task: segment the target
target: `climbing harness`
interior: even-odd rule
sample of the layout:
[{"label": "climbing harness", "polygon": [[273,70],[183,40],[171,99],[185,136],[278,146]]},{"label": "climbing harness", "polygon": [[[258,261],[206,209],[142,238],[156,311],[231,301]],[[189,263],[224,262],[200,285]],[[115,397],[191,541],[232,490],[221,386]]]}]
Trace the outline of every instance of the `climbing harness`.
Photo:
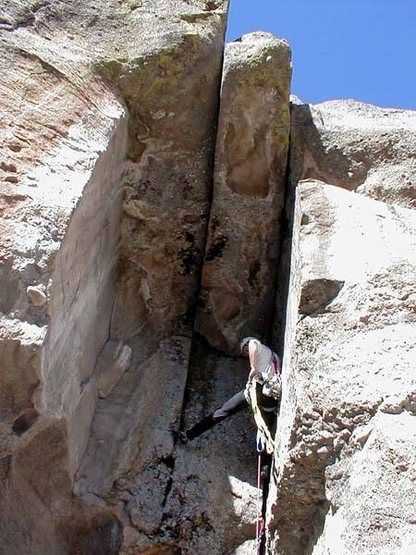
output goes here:
[{"label": "climbing harness", "polygon": [[273,352],[272,363],[274,372],[272,376],[264,382],[262,392],[266,397],[270,397],[278,401],[280,401],[282,384],[281,383],[281,370],[280,361],[277,355]]}]

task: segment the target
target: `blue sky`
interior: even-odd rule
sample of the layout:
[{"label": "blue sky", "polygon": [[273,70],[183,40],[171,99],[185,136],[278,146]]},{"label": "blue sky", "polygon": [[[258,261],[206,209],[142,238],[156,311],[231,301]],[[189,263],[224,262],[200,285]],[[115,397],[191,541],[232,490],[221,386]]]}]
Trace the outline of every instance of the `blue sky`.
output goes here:
[{"label": "blue sky", "polygon": [[416,0],[231,0],[226,40],[233,40],[245,33],[257,30],[269,31],[289,42],[292,49],[293,69],[292,92],[306,102],[314,103],[337,98],[352,98],[380,106],[397,108],[416,109]]}]

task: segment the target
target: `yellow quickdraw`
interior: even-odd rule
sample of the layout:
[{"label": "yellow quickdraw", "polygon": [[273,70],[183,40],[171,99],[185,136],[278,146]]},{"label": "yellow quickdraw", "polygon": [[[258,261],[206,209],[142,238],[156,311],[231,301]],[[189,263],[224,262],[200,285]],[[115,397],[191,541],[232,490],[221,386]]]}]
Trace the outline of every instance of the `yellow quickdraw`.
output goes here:
[{"label": "yellow quickdraw", "polygon": [[257,393],[256,382],[254,379],[249,386],[249,392],[251,404],[251,410],[252,410],[256,425],[258,429],[263,443],[264,443],[266,450],[268,454],[272,454],[274,451],[274,441],[271,435],[269,430],[266,425],[263,418],[257,402]]}]

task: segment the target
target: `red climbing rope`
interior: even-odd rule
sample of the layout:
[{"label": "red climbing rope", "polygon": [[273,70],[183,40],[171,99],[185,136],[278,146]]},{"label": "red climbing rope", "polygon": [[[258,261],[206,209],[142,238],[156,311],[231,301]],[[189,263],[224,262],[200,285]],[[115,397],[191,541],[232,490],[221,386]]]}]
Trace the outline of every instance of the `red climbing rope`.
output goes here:
[{"label": "red climbing rope", "polygon": [[258,460],[257,483],[258,493],[257,506],[257,510],[256,533],[256,550],[257,554],[260,554],[260,550],[262,534],[262,502],[261,493],[262,489],[261,485],[261,455],[262,454],[258,453]]}]

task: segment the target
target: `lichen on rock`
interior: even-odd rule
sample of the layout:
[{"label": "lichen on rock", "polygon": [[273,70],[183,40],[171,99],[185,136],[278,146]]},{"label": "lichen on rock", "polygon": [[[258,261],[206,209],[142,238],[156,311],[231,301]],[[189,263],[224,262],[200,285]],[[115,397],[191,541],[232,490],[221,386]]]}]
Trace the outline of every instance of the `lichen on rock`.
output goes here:
[{"label": "lichen on rock", "polygon": [[179,553],[252,553],[258,512],[255,430],[248,410],[187,445],[178,443],[178,430],[190,428],[245,385],[248,362],[237,356],[240,337],[253,334],[276,342],[272,347],[284,355],[283,394],[268,511],[268,552],[280,554],[413,553],[416,388],[414,374],[415,310],[414,113],[376,108],[353,101],[332,101],[315,106],[289,100],[291,69],[289,44],[267,33],[252,33],[223,47],[228,1],[184,0],[3,1],[0,23],[0,78],[2,111],[0,181],[0,552],[12,555]]}]

